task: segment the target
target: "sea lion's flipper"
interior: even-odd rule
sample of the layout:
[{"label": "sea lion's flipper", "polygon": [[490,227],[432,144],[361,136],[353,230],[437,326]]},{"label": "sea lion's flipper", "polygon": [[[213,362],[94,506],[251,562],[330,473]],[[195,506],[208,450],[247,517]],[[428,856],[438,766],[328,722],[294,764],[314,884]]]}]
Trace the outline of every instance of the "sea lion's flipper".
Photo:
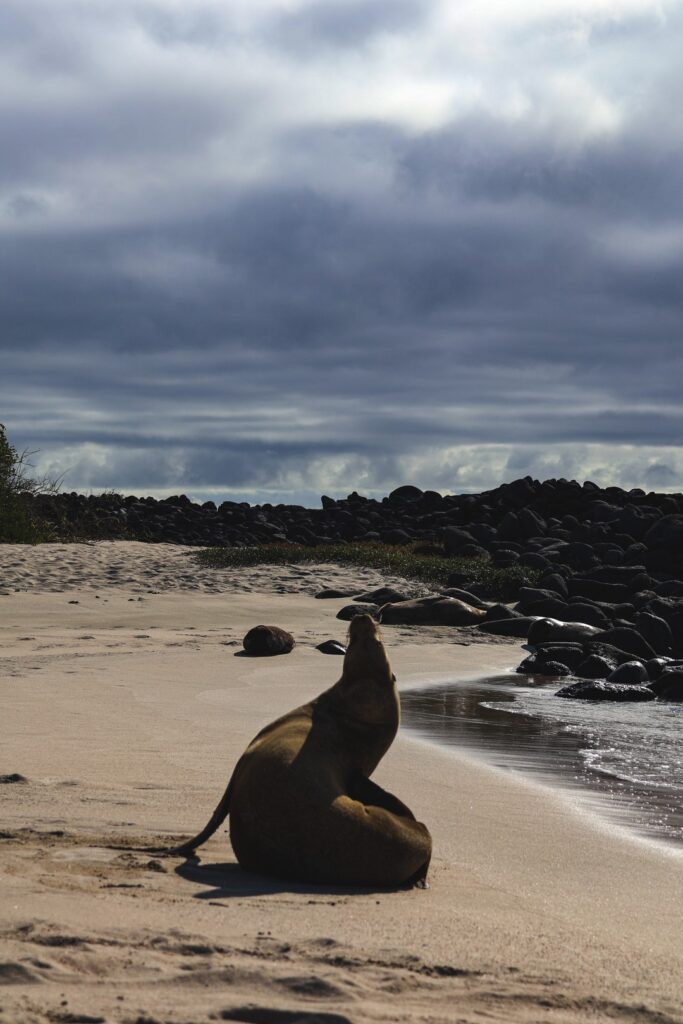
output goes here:
[{"label": "sea lion's flipper", "polygon": [[359,774],[353,777],[348,788],[348,794],[351,798],[369,806],[380,807],[400,817],[405,817],[415,821],[415,816],[406,805],[395,796],[382,788],[374,782]]},{"label": "sea lion's flipper", "polygon": [[236,773],[236,768],[230,779],[227,787],[223,795],[206,826],[193,838],[175,848],[171,852],[178,855],[185,856],[191,855],[197,848],[207,841],[224,822],[229,812],[234,778]]}]

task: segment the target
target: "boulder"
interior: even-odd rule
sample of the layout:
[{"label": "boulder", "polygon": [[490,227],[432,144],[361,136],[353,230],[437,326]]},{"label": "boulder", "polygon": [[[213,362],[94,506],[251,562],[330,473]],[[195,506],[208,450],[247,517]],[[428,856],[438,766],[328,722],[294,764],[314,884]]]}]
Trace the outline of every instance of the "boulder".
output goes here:
[{"label": "boulder", "polygon": [[568,666],[573,673],[576,674],[576,669],[580,662],[584,660],[583,648],[581,644],[575,643],[553,643],[536,648],[534,654],[537,660],[537,665],[540,666],[550,661],[557,661]]},{"label": "boulder", "polygon": [[616,667],[614,663],[608,659],[596,654],[591,654],[586,658],[580,662],[576,669],[575,674],[582,679],[607,679],[612,673]]},{"label": "boulder", "polygon": [[485,611],[489,607],[487,603],[477,596],[467,591],[457,587],[451,587],[441,591],[441,596],[456,598],[475,608],[479,608]]},{"label": "boulder", "polygon": [[539,666],[539,674],[550,677],[558,677],[570,675],[571,671],[568,666],[561,662],[552,660],[542,662]]},{"label": "boulder", "polygon": [[450,556],[459,553],[462,548],[475,542],[473,535],[466,530],[450,526],[444,528],[440,535],[445,553]]},{"label": "boulder", "polygon": [[599,632],[596,638],[602,642],[612,645],[629,654],[647,661],[656,656],[657,652],[652,647],[635,629],[618,626],[617,627]]},{"label": "boulder", "polygon": [[336,618],[345,621],[349,621],[359,615],[367,614],[377,619],[379,610],[379,606],[375,604],[351,604],[343,606],[337,613]]},{"label": "boulder", "polygon": [[331,655],[340,655],[342,656],[346,654],[346,647],[338,641],[330,639],[317,645],[316,649],[324,654]]},{"label": "boulder", "polygon": [[667,655],[671,653],[673,645],[673,637],[670,626],[664,619],[649,612],[641,611],[634,618],[633,622],[637,630],[652,647],[658,655]]},{"label": "boulder", "polygon": [[604,629],[609,628],[611,621],[602,609],[591,603],[576,602],[572,601],[563,609],[562,613],[556,616],[562,621],[569,622],[581,622]]},{"label": "boulder", "polygon": [[596,655],[603,658],[612,663],[613,667],[629,661],[633,661],[633,655],[611,644],[603,642],[597,639],[592,639],[583,643],[583,649],[586,657],[592,655]]},{"label": "boulder", "polygon": [[352,596],[352,591],[344,590],[345,591],[329,588],[319,592],[314,595],[316,599],[333,599],[346,598]]},{"label": "boulder", "polygon": [[589,578],[574,577],[568,581],[569,592],[572,597],[578,597],[610,603],[623,603],[627,601],[632,591],[624,583],[610,583]]},{"label": "boulder", "polygon": [[554,618],[560,621],[565,621],[565,612],[568,607],[567,603],[559,597],[543,599],[525,604],[519,608],[520,612],[526,615],[531,615],[535,617]]},{"label": "boulder", "polygon": [[663,673],[671,662],[671,659],[664,657],[659,657],[648,660],[646,664],[649,680],[657,680]]},{"label": "boulder", "polygon": [[423,496],[423,491],[418,487],[411,485],[404,485],[398,487],[391,492],[388,497],[390,503],[405,504],[410,504],[420,500]]},{"label": "boulder", "polygon": [[649,684],[649,687],[653,693],[661,699],[669,701],[679,702],[683,702],[683,667],[666,669],[659,678]]},{"label": "boulder", "polygon": [[567,598],[569,593],[567,583],[564,577],[558,573],[550,573],[542,578],[538,583],[538,587],[558,594],[562,597]]},{"label": "boulder", "polygon": [[656,696],[650,688],[645,686],[626,686],[615,683],[610,683],[600,680],[580,680],[557,691],[556,696],[561,697],[597,701],[636,702],[642,702],[652,700]]},{"label": "boulder", "polygon": [[632,661],[623,663],[612,671],[607,677],[607,682],[612,682],[630,686],[635,685],[641,685],[647,683],[649,678],[647,670],[641,661]]},{"label": "boulder", "polygon": [[453,626],[475,625],[483,619],[485,614],[483,610],[472,606],[455,598],[445,597],[432,597],[394,603],[387,603],[379,609],[379,620],[384,624],[392,625],[396,624],[411,625]]},{"label": "boulder", "polygon": [[665,549],[669,551],[683,550],[683,515],[677,514],[671,514],[662,517],[653,524],[644,536],[644,544],[651,549]]},{"label": "boulder", "polygon": [[270,656],[289,653],[295,645],[295,641],[292,635],[278,626],[258,625],[249,630],[243,639],[243,645],[245,652],[251,656]]}]

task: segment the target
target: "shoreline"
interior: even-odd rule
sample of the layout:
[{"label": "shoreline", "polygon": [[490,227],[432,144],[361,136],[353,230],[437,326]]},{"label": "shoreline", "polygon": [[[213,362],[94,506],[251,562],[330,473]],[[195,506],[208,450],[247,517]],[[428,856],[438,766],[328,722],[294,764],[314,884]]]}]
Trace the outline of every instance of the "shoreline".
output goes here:
[{"label": "shoreline", "polygon": [[[508,673],[434,681],[403,688],[403,726],[417,739],[503,772],[510,771],[522,779],[557,791],[600,820],[606,827],[620,829],[627,835],[659,844],[683,855],[683,836],[681,832],[680,789],[668,793],[635,781],[587,768],[582,752],[591,751],[591,723],[585,721],[572,725],[564,718],[549,715],[544,708],[526,709],[519,706],[525,690],[524,680],[512,670]],[[443,709],[448,698],[458,705],[451,710]],[[503,685],[508,677],[511,685]]]},{"label": "shoreline", "polygon": [[[208,1021],[248,1005],[270,1011],[333,1012],[355,1024],[399,1019],[413,1022],[487,1019],[500,1022],[679,1021],[683,988],[676,895],[683,890],[683,862],[643,843],[598,829],[592,819],[567,807],[559,794],[401,733],[372,777],[402,798],[432,830],[435,847],[429,891],[357,892],[291,885],[242,872],[222,831],[202,849],[200,862],[158,861],[142,850],[195,832],[215,806],[235,760],[262,725],[338,679],[342,660],[316,652],[315,643],[347,630],[335,616],[343,601],[315,601],[309,594],[330,582],[330,566],[299,576],[271,568],[260,581],[241,572],[232,592],[183,589],[155,595],[135,547],[118,551],[137,584],[99,583],[107,551],[92,549],[93,577],[67,585],[63,564],[53,564],[54,593],[39,592],[39,551],[23,560],[24,592],[0,597],[0,682],[4,710],[0,773],[20,772],[29,781],[0,787],[0,980],[6,1013],[14,1024],[41,1024],[84,1015],[122,1024],[145,1018],[164,1024]],[[478,676],[512,667],[519,642],[474,644],[448,630],[387,627],[382,631],[402,691],[418,679]],[[233,657],[247,628],[263,620],[291,629],[299,642],[290,655],[268,659]]]}]

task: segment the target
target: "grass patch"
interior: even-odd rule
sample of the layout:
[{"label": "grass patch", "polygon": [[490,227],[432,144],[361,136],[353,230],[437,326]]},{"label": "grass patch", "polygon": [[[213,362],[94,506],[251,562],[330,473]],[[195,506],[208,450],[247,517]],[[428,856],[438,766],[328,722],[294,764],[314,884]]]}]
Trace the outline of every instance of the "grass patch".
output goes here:
[{"label": "grass patch", "polygon": [[396,546],[376,543],[325,544],[317,547],[283,543],[249,547],[211,548],[196,553],[198,563],[208,568],[238,568],[248,566],[311,563],[324,563],[371,568],[410,580],[416,580],[433,589],[439,589],[448,585],[449,577],[458,572],[462,577],[461,584],[474,584],[484,589],[486,595],[503,600],[509,600],[515,597],[520,586],[532,583],[538,578],[538,571],[524,566],[495,568],[488,559],[470,559],[423,552],[424,542]]}]

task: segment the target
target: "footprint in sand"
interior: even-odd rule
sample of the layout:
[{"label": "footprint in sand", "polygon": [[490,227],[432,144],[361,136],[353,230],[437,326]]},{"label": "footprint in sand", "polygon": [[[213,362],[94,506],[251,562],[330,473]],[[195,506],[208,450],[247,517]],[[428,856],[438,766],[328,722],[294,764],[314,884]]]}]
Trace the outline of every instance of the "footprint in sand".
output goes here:
[{"label": "footprint in sand", "polygon": [[42,979],[37,975],[32,972],[24,965],[20,963],[11,961],[0,962],[0,986],[5,985],[20,985],[40,982]]}]

